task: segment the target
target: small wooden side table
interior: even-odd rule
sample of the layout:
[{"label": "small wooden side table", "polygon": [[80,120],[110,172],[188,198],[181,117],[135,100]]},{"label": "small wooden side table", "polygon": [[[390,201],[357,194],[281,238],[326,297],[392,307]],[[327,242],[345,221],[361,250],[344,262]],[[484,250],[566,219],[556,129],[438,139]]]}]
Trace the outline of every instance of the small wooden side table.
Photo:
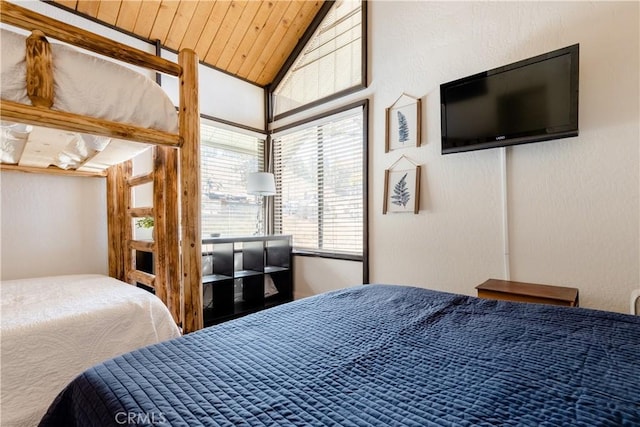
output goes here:
[{"label": "small wooden side table", "polygon": [[546,304],[579,307],[579,290],[575,288],[526,283],[494,279],[490,279],[479,285],[476,286],[478,297],[482,298]]}]

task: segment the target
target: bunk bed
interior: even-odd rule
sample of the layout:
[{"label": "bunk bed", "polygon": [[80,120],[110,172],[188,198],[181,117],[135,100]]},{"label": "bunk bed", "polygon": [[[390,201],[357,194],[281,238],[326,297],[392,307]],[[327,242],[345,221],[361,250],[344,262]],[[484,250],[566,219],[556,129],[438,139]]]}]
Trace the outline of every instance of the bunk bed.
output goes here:
[{"label": "bunk bed", "polygon": [[[109,275],[129,283],[140,282],[154,288],[157,296],[166,303],[174,318],[186,333],[201,329],[202,323],[200,281],[201,259],[200,239],[199,130],[198,79],[197,75],[198,59],[192,50],[180,51],[176,63],[55,20],[2,0],[0,4],[1,22],[33,33],[26,40],[26,91],[32,105],[9,99],[0,99],[0,112],[3,122],[14,122],[19,124],[17,135],[27,127],[34,126],[79,133],[81,139],[88,135],[155,145],[156,153],[153,172],[140,176],[131,176],[131,162],[125,161],[96,172],[91,164],[83,163],[84,167],[63,169],[57,166],[1,164],[1,169],[31,172],[58,173],[107,177],[109,260]],[[65,50],[63,46],[51,47],[45,36],[120,61],[179,78],[180,96],[177,119],[177,132],[148,128],[149,124],[135,125],[58,109],[54,99],[58,94],[59,87],[53,73],[52,51]],[[155,238],[153,242],[133,240],[131,217],[155,217]],[[131,207],[131,188],[147,182],[154,182],[154,207]],[[155,276],[135,270],[134,250],[153,251],[157,258]],[[170,119],[164,116],[155,122],[161,125]],[[110,87],[111,82],[101,82],[113,92],[119,93]],[[75,91],[79,82],[75,81],[71,83]],[[106,61],[100,61],[99,66],[105,66]],[[126,98],[126,102],[134,102],[133,98]],[[167,124],[166,129],[172,130],[173,126]],[[137,108],[148,108],[144,104]]]},{"label": "bunk bed", "polygon": [[[2,330],[3,344],[2,421],[12,425],[33,425],[62,387],[76,375],[93,364],[134,349],[202,329],[199,156],[198,59],[193,50],[180,51],[176,63],[66,24],[2,0],[0,4],[2,55],[0,111],[2,140],[0,170],[8,171],[99,177],[106,180],[109,276],[79,275],[2,282]],[[178,113],[161,89],[147,78],[114,60],[177,77],[180,91]],[[150,147],[154,150],[153,171],[133,176],[131,157]],[[152,240],[135,240],[133,221],[142,217],[154,217],[154,236]],[[153,206],[133,205],[133,188],[153,182]],[[152,252],[155,264],[153,274],[136,269],[136,251]],[[40,339],[44,347],[36,350],[38,337],[61,337],[61,342]],[[49,295],[49,309],[38,310],[38,301]],[[95,343],[84,347],[85,353],[73,345],[84,340]],[[33,352],[38,361],[20,353],[21,349]],[[154,295],[131,285],[142,284],[153,291]],[[101,320],[110,327],[96,329]],[[99,319],[87,320],[89,311]]]}]

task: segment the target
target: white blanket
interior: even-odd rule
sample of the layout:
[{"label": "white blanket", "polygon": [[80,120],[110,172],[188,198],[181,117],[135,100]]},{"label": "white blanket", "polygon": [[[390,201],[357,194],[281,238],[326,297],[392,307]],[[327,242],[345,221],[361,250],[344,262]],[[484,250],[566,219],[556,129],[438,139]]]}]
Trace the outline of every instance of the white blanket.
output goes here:
[{"label": "white blanket", "polygon": [[157,297],[148,292],[106,276],[96,275],[75,275],[5,281],[0,282],[1,317],[1,385],[0,401],[2,426],[35,426],[54,398],[72,379],[90,366],[134,349],[179,336],[179,331],[168,310]]},{"label": "white blanket", "polygon": [[[118,64],[58,43],[51,43],[53,60],[54,90],[54,101],[52,109],[141,126],[158,130],[177,133],[178,122],[176,109],[162,88],[149,78],[127,67]],[[0,98],[29,105],[31,104],[26,92],[26,67],[25,50],[26,36],[4,29],[0,29],[1,56],[0,65]]]},{"label": "white blanket", "polygon": [[[163,89],[149,78],[127,67],[58,43],[51,43],[53,62],[54,88],[54,101],[52,109],[174,133],[178,133],[178,117],[175,107]],[[143,144],[104,137],[98,137],[4,122],[0,123],[0,163],[17,164],[21,166],[46,168],[53,165],[59,168],[94,172],[103,170],[110,166],[132,158],[149,146]],[[25,56],[26,36],[0,28],[0,99],[31,105],[26,88],[26,60]]]}]

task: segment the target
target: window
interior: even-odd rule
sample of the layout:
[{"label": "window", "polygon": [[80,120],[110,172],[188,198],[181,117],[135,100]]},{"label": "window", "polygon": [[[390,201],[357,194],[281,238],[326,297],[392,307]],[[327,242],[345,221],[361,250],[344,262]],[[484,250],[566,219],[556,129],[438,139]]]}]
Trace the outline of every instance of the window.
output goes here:
[{"label": "window", "polygon": [[364,68],[366,48],[363,20],[363,2],[358,0],[337,0],[322,22],[282,80],[276,87],[273,93],[274,112],[276,116],[349,89],[365,86]]},{"label": "window", "polygon": [[237,131],[226,129],[220,126],[202,123],[201,128],[201,169],[202,201],[201,212],[203,237],[239,235],[254,235],[262,229],[264,220],[263,198],[246,194],[246,178],[248,173],[262,171],[264,162],[264,139]]},{"label": "window", "polygon": [[275,232],[293,235],[293,249],[320,253],[361,257],[363,253],[364,206],[364,128],[365,106],[360,106],[274,134],[273,141],[274,170],[278,191],[275,197]]}]

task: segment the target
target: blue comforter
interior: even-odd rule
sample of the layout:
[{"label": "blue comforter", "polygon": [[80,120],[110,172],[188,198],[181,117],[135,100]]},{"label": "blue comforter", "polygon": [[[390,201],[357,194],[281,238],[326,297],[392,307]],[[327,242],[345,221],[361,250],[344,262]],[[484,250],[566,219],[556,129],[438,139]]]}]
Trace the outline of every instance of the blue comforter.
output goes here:
[{"label": "blue comforter", "polygon": [[640,317],[591,310],[489,300],[401,286],[367,285],[300,300],[127,354],[91,368],[72,382],[56,399],[40,426],[110,426],[133,425],[177,426],[549,426],[640,426]]}]

